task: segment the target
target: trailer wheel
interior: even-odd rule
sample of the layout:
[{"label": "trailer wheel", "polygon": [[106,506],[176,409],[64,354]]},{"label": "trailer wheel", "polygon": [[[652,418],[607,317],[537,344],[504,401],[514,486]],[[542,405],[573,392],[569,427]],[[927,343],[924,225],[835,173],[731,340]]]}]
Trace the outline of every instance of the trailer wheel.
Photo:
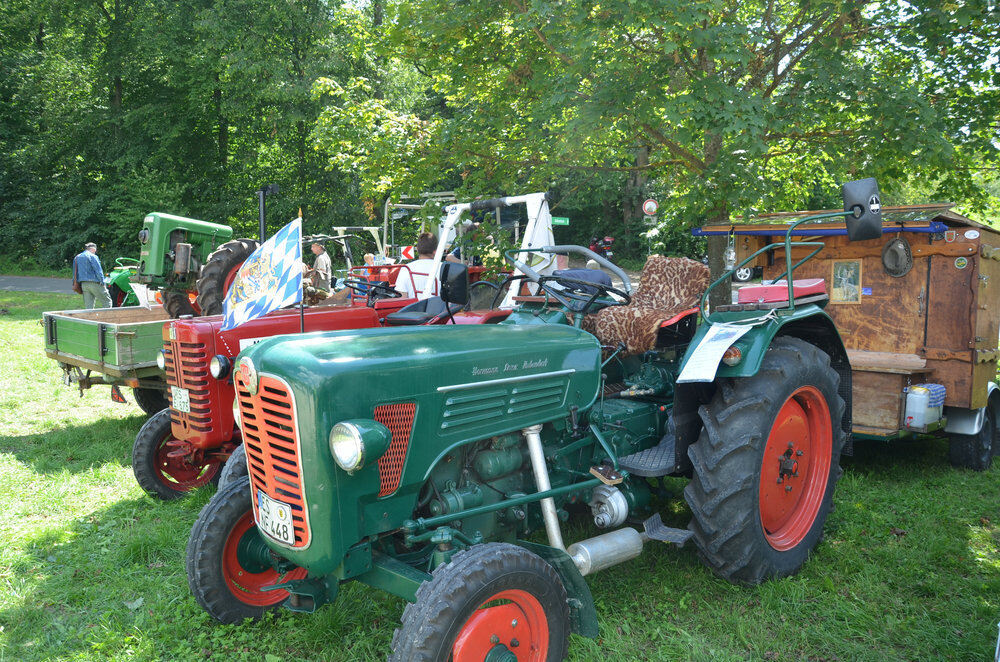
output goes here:
[{"label": "trailer wheel", "polygon": [[408,662],[448,660],[455,662],[490,659],[541,662],[562,660],[566,654],[570,627],[566,591],[554,569],[538,556],[518,546],[505,543],[478,544],[455,554],[450,562],[435,569],[432,578],[418,588],[415,603],[406,606],[398,629],[394,632],[390,662]]},{"label": "trailer wheel", "polygon": [[217,480],[223,462],[217,460],[200,463],[192,463],[188,457],[172,457],[168,454],[173,450],[168,442],[175,440],[171,429],[170,408],[162,410],[149,418],[139,431],[133,446],[132,463],[133,472],[140,486],[150,495],[165,500],[177,499],[190,491]]},{"label": "trailer wheel", "polygon": [[824,522],[832,507],[832,495],[842,471],[838,460],[847,435],[840,426],[846,404],[838,392],[839,374],[831,367],[828,355],[811,344],[792,337],[778,337],[768,349],[758,373],[753,377],[721,380],[712,401],[698,410],[704,425],[698,441],[688,449],[694,474],[684,493],[693,515],[690,525],[700,557],[718,575],[730,581],[751,584],[796,573],[821,538]]},{"label": "trailer wheel", "polygon": [[954,467],[969,469],[976,471],[985,471],[991,466],[992,458],[994,453],[993,444],[997,434],[996,399],[991,399],[985,408],[983,425],[976,434],[967,435],[955,434],[949,437],[949,461]]},{"label": "trailer wheel", "polygon": [[306,578],[306,568],[296,568],[286,573],[280,573],[269,565],[261,563],[260,551],[264,546],[253,518],[249,480],[245,478],[231,483],[215,494],[202,510],[191,531],[186,552],[186,569],[190,590],[201,607],[216,620],[226,624],[236,623],[246,619],[257,619],[278,606],[290,595],[284,590],[263,591],[263,588],[286,581]]},{"label": "trailer wheel", "polygon": [[163,389],[155,388],[133,388],[132,392],[137,405],[149,416],[151,416],[164,409],[170,406],[166,393]]},{"label": "trailer wheel", "polygon": [[209,257],[197,282],[197,303],[203,315],[216,315],[223,313],[223,301],[239,269],[245,261],[258,247],[258,242],[251,239],[238,239],[227,242],[215,250]]},{"label": "trailer wheel", "polygon": [[230,456],[224,464],[219,474],[218,487],[219,491],[222,490],[231,483],[245,477],[249,478],[245,447],[241,444],[235,448]]}]

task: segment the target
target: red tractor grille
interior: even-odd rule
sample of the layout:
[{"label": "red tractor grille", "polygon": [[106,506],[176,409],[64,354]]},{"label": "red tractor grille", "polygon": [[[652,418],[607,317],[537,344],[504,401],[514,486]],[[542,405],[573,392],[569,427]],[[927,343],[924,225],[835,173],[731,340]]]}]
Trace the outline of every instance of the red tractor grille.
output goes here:
[{"label": "red tractor grille", "polygon": [[254,498],[252,499],[255,518],[259,518],[257,498],[258,490],[262,490],[268,496],[291,507],[295,539],[294,548],[303,548],[309,545],[311,535],[302,480],[299,443],[293,397],[288,384],[275,377],[260,375],[257,394],[251,395],[242,380],[240,372],[236,371],[234,378],[242,419],[243,441],[247,455]]},{"label": "red tractor grille", "polygon": [[169,351],[166,356],[166,377],[168,385],[184,388],[189,390],[190,412],[181,412],[173,408],[172,393],[168,388],[168,396],[171,401],[171,419],[174,424],[201,432],[208,432],[212,430],[212,413],[209,387],[211,378],[208,367],[210,358],[204,343],[192,343],[173,340],[168,342]]},{"label": "red tractor grille", "polygon": [[391,433],[391,441],[388,449],[383,456],[378,459],[378,464],[380,479],[380,486],[379,497],[386,496],[393,493],[398,487],[400,482],[415,414],[415,403],[398,403],[394,404],[375,406],[373,418],[387,427]]}]

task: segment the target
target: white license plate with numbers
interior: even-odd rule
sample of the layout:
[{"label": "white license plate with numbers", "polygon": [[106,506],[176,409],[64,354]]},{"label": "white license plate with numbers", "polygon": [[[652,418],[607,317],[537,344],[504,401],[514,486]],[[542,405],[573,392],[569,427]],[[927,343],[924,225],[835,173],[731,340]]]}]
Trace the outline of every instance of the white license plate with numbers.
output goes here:
[{"label": "white license plate with numbers", "polygon": [[292,546],[295,540],[291,506],[271,498],[262,491],[258,489],[258,517],[257,524],[266,534],[279,541]]},{"label": "white license plate with numbers", "polygon": [[181,412],[190,413],[190,401],[188,389],[175,386],[171,386],[172,408]]}]

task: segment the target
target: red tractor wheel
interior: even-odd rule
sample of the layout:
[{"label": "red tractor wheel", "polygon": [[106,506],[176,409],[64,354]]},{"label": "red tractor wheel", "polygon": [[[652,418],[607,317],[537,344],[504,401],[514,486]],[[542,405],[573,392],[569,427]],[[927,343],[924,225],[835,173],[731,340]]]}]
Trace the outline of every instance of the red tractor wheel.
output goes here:
[{"label": "red tractor wheel", "polygon": [[520,547],[505,543],[488,543],[474,546],[455,555],[450,562],[435,569],[432,579],[421,585],[416,594],[417,600],[404,609],[401,626],[394,634],[390,662],[451,660],[457,662],[504,660],[527,662],[553,662],[564,659],[568,643],[569,621],[566,591],[554,569],[538,556]]},{"label": "red tractor wheel", "polygon": [[217,315],[223,313],[223,301],[241,266],[259,245],[257,241],[249,239],[238,239],[227,242],[215,250],[209,257],[197,282],[197,303],[203,315]]},{"label": "red tractor wheel", "polygon": [[169,443],[176,440],[171,430],[170,409],[163,409],[148,419],[139,431],[133,447],[132,464],[134,474],[140,486],[150,495],[165,500],[175,499],[190,491],[217,481],[222,464],[221,460],[192,461],[193,455],[182,455]]},{"label": "red tractor wheel", "polygon": [[247,477],[229,484],[218,492],[202,510],[192,529],[187,547],[186,568],[190,588],[198,603],[214,618],[223,623],[236,623],[248,618],[256,619],[280,605],[289,595],[285,590],[264,591],[264,588],[278,583],[305,578],[308,572],[303,568],[295,568],[287,572],[280,572],[270,565],[272,557],[262,540],[252,516],[251,489]]},{"label": "red tractor wheel", "polygon": [[845,403],[838,391],[840,379],[827,354],[807,342],[789,336],[774,339],[755,377],[722,380],[711,402],[699,410],[704,426],[698,441],[687,450],[693,465],[693,478],[684,491],[693,516],[690,526],[701,557],[717,574],[729,580],[752,584],[796,573],[822,535],[823,524],[832,507],[832,496],[841,472],[839,456],[847,435],[842,426]]}]

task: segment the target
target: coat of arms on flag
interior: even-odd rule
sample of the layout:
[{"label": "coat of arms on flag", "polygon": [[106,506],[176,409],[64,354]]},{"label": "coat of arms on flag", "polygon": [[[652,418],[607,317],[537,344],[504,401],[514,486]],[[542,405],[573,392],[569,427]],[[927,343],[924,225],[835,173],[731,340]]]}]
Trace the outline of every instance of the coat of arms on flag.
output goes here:
[{"label": "coat of arms on flag", "polygon": [[224,300],[223,309],[224,318],[222,330],[228,330],[273,311],[301,301],[303,268],[301,245],[302,235],[301,218],[296,218],[261,245],[241,266]]}]

